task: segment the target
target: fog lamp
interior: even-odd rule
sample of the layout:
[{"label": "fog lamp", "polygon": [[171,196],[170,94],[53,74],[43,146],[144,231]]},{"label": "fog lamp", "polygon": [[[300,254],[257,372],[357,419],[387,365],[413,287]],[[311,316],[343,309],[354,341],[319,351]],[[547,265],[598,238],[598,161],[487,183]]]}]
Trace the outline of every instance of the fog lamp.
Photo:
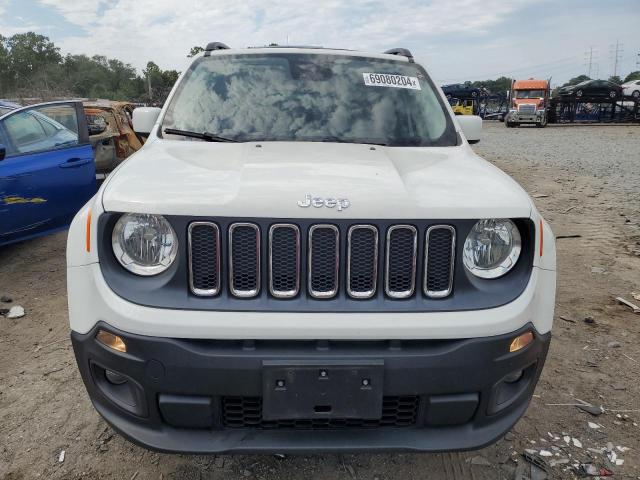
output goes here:
[{"label": "fog lamp", "polygon": [[509,350],[511,352],[515,352],[520,350],[525,347],[533,341],[534,337],[532,331],[528,331],[513,339],[510,345]]},{"label": "fog lamp", "polygon": [[121,385],[127,382],[127,380],[124,376],[110,370],[105,370],[105,376],[107,380],[110,383],[114,385]]},{"label": "fog lamp", "polygon": [[503,380],[506,383],[515,383],[521,379],[523,375],[524,371],[523,370],[519,370],[519,371],[514,372],[506,376]]},{"label": "fog lamp", "polygon": [[101,343],[106,346],[119,352],[126,353],[126,345],[122,338],[117,335],[111,333],[103,330],[99,330],[95,338]]}]

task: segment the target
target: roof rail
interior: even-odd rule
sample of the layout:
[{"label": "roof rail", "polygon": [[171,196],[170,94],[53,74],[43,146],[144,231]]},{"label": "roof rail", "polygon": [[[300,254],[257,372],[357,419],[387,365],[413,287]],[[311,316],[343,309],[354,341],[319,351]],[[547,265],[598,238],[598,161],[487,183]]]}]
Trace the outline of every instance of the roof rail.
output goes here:
[{"label": "roof rail", "polygon": [[408,49],[402,48],[393,48],[384,52],[384,54],[388,54],[395,55],[404,56],[408,58],[409,62],[414,63],[414,58],[412,54]]},{"label": "roof rail", "polygon": [[208,43],[205,49],[205,56],[209,56],[212,51],[219,50],[229,49],[230,47],[227,45],[221,42],[211,42],[209,43]]}]

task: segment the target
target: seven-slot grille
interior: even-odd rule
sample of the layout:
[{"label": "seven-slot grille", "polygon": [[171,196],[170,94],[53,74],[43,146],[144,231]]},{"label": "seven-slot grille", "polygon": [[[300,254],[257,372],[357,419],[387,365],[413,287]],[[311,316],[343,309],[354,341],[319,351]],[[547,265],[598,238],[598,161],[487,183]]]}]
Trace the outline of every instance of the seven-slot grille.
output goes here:
[{"label": "seven-slot grille", "polygon": [[[269,295],[281,299],[294,298],[300,294],[304,277],[307,294],[316,299],[330,299],[336,297],[342,287],[347,296],[357,300],[365,300],[376,296],[381,288],[390,299],[406,299],[414,296],[419,284],[427,298],[443,298],[452,294],[455,265],[455,228],[447,225],[435,225],[422,232],[412,225],[394,225],[381,232],[375,225],[359,224],[350,226],[343,237],[339,228],[331,224],[313,224],[305,233],[294,223],[277,223],[269,226],[266,253],[268,257],[266,279]],[[190,224],[188,229],[189,261],[189,283],[192,293],[199,296],[214,296],[221,292],[223,271],[228,272],[228,288],[231,295],[240,298],[251,298],[261,294],[261,231],[258,225],[245,222],[232,223],[227,230],[228,245],[221,245],[224,232],[216,223],[198,221]],[[419,239],[424,238],[424,252],[421,252],[423,271],[417,273]],[[345,259],[339,258],[342,251],[347,255]],[[220,266],[225,257],[225,261],[226,270]]]}]

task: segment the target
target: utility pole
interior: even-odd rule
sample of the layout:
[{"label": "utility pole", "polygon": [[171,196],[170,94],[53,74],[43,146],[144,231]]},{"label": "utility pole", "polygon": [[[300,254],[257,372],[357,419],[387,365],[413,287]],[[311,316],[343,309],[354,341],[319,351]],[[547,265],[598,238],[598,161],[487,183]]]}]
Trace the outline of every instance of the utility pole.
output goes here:
[{"label": "utility pole", "polygon": [[623,45],[617,39],[616,41],[615,47],[611,46],[611,53],[613,57],[613,77],[617,76],[618,70],[618,64],[621,59],[623,51]]},{"label": "utility pole", "polygon": [[589,46],[589,51],[585,53],[586,63],[588,72],[587,75],[591,78],[593,62],[594,58],[594,50],[593,46]]}]

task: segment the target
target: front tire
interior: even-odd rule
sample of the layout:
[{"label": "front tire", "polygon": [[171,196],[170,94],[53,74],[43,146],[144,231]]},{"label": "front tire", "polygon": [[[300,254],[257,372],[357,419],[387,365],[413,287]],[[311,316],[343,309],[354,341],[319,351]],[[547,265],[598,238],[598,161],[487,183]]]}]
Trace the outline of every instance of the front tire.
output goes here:
[{"label": "front tire", "polygon": [[579,90],[575,92],[575,96],[578,98],[582,97],[583,93],[583,91],[581,90]]},{"label": "front tire", "polygon": [[617,96],[617,92],[615,91],[611,91],[609,92],[609,96],[611,99],[615,99]]},{"label": "front tire", "polygon": [[640,92],[639,90],[635,90],[635,91],[631,93],[633,94],[631,96],[635,99],[636,99],[640,98]]}]

